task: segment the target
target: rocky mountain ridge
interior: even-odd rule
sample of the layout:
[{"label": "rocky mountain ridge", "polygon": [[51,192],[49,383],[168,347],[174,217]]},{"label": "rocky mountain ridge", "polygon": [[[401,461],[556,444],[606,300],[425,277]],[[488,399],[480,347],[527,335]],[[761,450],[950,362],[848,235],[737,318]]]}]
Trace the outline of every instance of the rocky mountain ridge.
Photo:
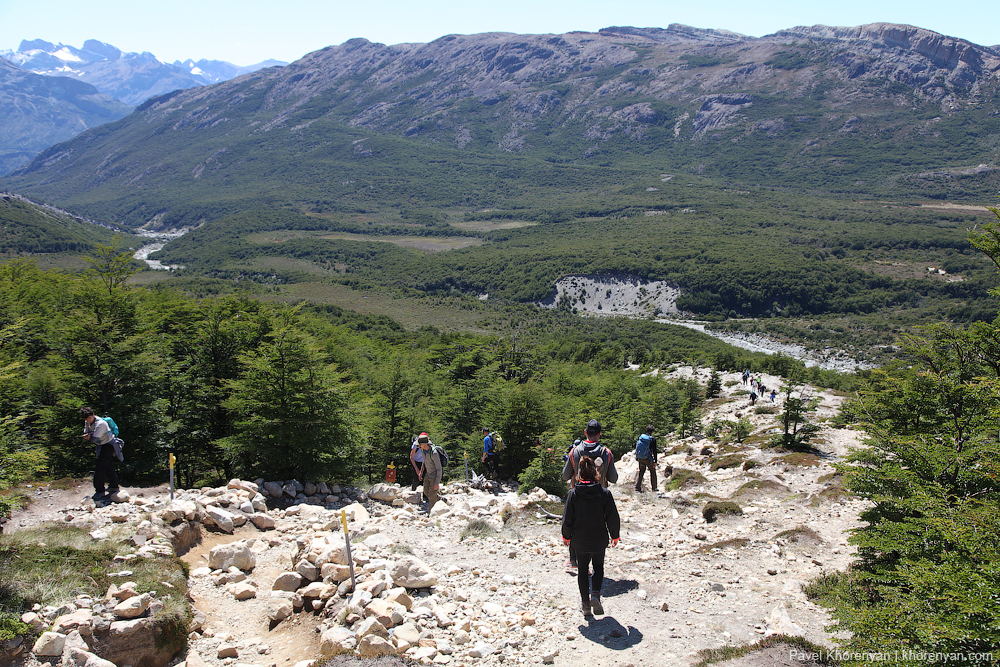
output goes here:
[{"label": "rocky mountain ridge", "polygon": [[[210,175],[221,184],[261,180],[241,155],[264,148],[288,166],[273,171],[291,175],[297,184],[326,189],[327,152],[334,151],[349,185],[356,160],[387,160],[381,170],[394,170],[396,156],[366,148],[365,137],[386,137],[483,156],[517,153],[555,164],[618,166],[642,160],[668,168],[750,184],[783,187],[802,181],[838,192],[883,193],[896,187],[927,193],[927,179],[941,181],[944,191],[989,190],[997,159],[989,139],[1000,131],[1000,98],[997,94],[1000,51],[911,26],[875,24],[850,28],[794,28],[759,38],[674,25],[666,29],[617,27],[593,33],[448,35],[426,44],[381,45],[360,38],[313,52],[286,67],[264,69],[229,81],[152,98],[115,129],[53,147],[6,181],[6,186],[67,204],[79,199],[101,199],[103,214],[135,225],[149,222],[145,209],[161,217],[172,208],[168,191],[177,192]],[[145,193],[142,209],[131,202],[136,185]],[[265,175],[260,187],[285,189]],[[197,215],[209,221],[214,213],[206,208]],[[325,167],[305,165],[319,159]]]},{"label": "rocky mountain ridge", "polygon": [[124,117],[131,111],[131,107],[102,93],[91,84],[68,77],[42,76],[22,69],[0,57],[0,96],[3,100],[0,110],[0,173],[6,173],[29,162],[36,154],[53,144],[66,140],[88,129]]},{"label": "rocky mountain ridge", "polygon": [[130,106],[141,104],[148,98],[180,89],[186,89],[227,80],[267,67],[285,65],[282,61],[270,60],[247,66],[240,66],[224,61],[201,59],[197,61],[191,59],[169,63],[161,61],[151,53],[124,52],[112,45],[92,39],[86,40],[82,48],[36,39],[22,41],[17,50],[0,51],[0,56],[28,71],[47,76],[67,76],[92,84],[102,92]]}]

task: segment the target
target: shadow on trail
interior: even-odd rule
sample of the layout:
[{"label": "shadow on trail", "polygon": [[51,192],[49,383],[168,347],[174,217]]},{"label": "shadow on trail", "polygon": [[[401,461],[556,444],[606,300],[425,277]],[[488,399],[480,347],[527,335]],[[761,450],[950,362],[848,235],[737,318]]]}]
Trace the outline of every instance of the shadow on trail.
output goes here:
[{"label": "shadow on trail", "polygon": [[627,628],[622,625],[612,616],[605,616],[601,617],[595,617],[586,625],[579,626],[580,634],[585,638],[613,650],[624,650],[637,645],[642,641],[644,635],[636,628],[631,626]]},{"label": "shadow on trail", "polygon": [[624,594],[630,591],[637,590],[639,586],[638,582],[633,579],[626,579],[618,580],[605,576],[602,588],[602,597],[612,597]]}]

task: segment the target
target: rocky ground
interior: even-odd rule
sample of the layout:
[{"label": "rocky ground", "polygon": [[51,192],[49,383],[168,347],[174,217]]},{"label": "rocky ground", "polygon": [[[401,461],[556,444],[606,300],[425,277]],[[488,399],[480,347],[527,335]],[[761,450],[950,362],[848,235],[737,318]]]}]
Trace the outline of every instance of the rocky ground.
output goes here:
[{"label": "rocky ground", "polygon": [[[621,544],[607,553],[603,616],[582,616],[574,576],[566,572],[558,521],[545,513],[545,493],[483,492],[460,482],[448,484],[432,516],[422,515],[409,489],[388,488],[355,495],[349,490],[230,484],[230,488],[187,492],[170,506],[162,488],[133,491],[125,503],[97,508],[80,498],[88,491],[38,491],[32,508],[13,517],[8,531],[49,519],[92,526],[137,522],[151,515],[153,528],[175,528],[194,516],[207,526],[200,543],[183,554],[191,568],[190,595],[201,614],[191,636],[186,665],[293,665],[316,657],[323,650],[399,655],[426,664],[571,664],[594,661],[609,665],[690,665],[700,649],[745,645],[775,633],[802,636],[820,645],[831,645],[828,614],[804,598],[803,584],[823,573],[845,568],[851,556],[846,532],[857,525],[862,503],[843,494],[830,466],[857,443],[857,433],[825,426],[817,443],[819,456],[791,456],[752,446],[730,446],[699,438],[661,443],[659,493],[633,491],[636,466],[630,455],[618,462],[620,482],[612,487],[623,522]],[[712,402],[703,420],[749,418],[755,425],[753,441],[759,442],[776,428],[776,414],[759,414],[750,407],[738,375],[726,375],[724,396]],[[805,664],[780,646],[730,664]],[[358,590],[351,594],[338,507],[346,507]],[[699,472],[705,481],[665,491],[664,466]],[[812,421],[823,423],[835,414],[842,398],[832,393],[807,389],[820,402]],[[731,499],[743,512],[707,522],[702,509],[713,499]],[[64,506],[53,495],[75,493]],[[779,387],[779,378],[763,377],[765,385]],[[227,525],[226,513],[244,525]],[[224,562],[224,553],[243,554]]]}]

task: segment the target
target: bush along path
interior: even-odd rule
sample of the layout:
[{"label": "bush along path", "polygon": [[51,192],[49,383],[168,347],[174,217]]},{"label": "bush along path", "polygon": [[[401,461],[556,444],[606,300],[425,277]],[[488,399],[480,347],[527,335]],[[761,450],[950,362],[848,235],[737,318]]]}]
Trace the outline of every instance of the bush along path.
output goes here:
[{"label": "bush along path", "polygon": [[[294,665],[334,654],[338,665],[359,658],[405,659],[427,664],[576,664],[583,660],[625,665],[692,664],[705,650],[751,645],[766,637],[802,636],[805,646],[833,647],[828,615],[807,597],[808,581],[847,567],[851,554],[845,531],[857,526],[862,503],[845,494],[831,466],[856,443],[856,433],[822,423],[835,413],[840,397],[818,391],[814,420],[821,424],[812,454],[760,448],[780,425],[777,415],[752,411],[738,385],[729,383],[704,417],[705,422],[736,417],[750,421],[750,435],[740,444],[696,436],[661,444],[659,493],[633,490],[637,464],[629,453],[618,462],[620,482],[612,487],[622,519],[622,543],[607,553],[603,616],[585,617],[580,613],[575,577],[565,571],[566,550],[559,537],[560,498],[545,493],[483,492],[459,481],[444,485],[443,499],[428,517],[419,504],[419,492],[384,483],[364,490],[317,482],[232,480],[226,487],[178,492],[172,503],[163,488],[125,491],[110,505],[96,508],[90,500],[60,508],[48,517],[60,525],[82,528],[95,543],[112,539],[132,546],[116,556],[121,566],[105,594],[34,609],[23,617],[36,631],[22,644],[21,657],[34,647],[30,660],[55,662],[71,648],[115,662],[96,639],[119,623],[118,606],[137,597],[137,619],[156,619],[165,597],[183,598],[184,584],[150,590],[151,584],[131,581],[138,562],[180,554],[189,569],[186,587],[194,608],[186,615],[185,645],[166,661],[184,659],[187,665]],[[346,515],[356,584],[352,587],[341,514]],[[762,665],[776,649],[773,643],[758,647]],[[11,522],[18,532],[28,528],[16,514]],[[120,657],[116,664],[154,664]]]}]

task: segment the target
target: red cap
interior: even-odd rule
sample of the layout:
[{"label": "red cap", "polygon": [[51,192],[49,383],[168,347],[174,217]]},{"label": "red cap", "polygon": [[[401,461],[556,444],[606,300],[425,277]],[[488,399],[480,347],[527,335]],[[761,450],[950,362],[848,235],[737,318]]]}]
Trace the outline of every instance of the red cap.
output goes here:
[{"label": "red cap", "polygon": [[418,435],[421,437],[426,437],[429,435],[425,432],[423,432]]}]

